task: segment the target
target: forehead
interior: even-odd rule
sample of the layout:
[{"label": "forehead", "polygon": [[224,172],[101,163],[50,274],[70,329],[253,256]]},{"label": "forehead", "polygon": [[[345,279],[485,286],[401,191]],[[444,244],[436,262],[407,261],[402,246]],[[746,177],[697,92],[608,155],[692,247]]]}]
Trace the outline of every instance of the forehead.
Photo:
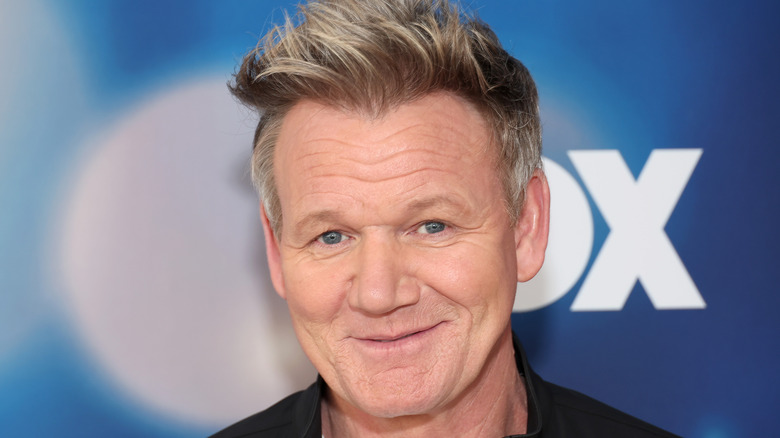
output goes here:
[{"label": "forehead", "polygon": [[[463,158],[494,159],[490,132],[484,118],[474,106],[462,98],[449,93],[439,92],[400,106],[377,118],[370,118],[311,100],[304,100],[295,105],[284,118],[280,130],[275,155],[275,162],[283,161],[288,158],[297,161],[309,156],[315,151],[361,155],[368,160],[389,156],[403,149],[431,149],[445,155],[458,153]],[[277,173],[277,180],[285,179],[286,175]],[[469,154],[463,156],[464,149],[468,149]]]},{"label": "forehead", "polygon": [[318,209],[331,210],[359,205],[363,213],[392,205],[399,209],[422,198],[460,198],[463,204],[478,204],[477,200],[489,202],[500,192],[490,134],[483,117],[473,106],[452,94],[438,93],[401,106],[377,119],[371,119],[312,101],[303,101],[294,106],[282,122],[274,158],[274,176],[285,223],[290,219],[294,222]]}]

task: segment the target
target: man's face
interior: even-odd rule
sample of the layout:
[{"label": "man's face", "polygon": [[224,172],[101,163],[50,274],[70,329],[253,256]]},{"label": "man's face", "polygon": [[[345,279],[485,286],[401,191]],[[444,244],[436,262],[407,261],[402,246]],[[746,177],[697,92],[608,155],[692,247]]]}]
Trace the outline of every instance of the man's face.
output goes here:
[{"label": "man's face", "polygon": [[387,417],[434,412],[447,406],[480,377],[501,336],[507,334],[518,274],[516,250],[519,229],[508,219],[487,126],[474,107],[449,94],[437,93],[403,106],[375,121],[306,100],[296,105],[285,118],[278,138],[274,169],[282,213],[282,229],[267,249],[276,290],[287,300],[295,329],[303,348],[338,400],[372,415]]}]

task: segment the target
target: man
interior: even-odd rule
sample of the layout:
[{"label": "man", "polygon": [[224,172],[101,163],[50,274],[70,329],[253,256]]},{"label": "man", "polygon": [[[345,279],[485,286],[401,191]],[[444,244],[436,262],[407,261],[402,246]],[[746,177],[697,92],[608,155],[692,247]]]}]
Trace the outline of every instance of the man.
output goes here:
[{"label": "man", "polygon": [[545,382],[532,372],[509,324],[517,282],[530,280],[541,267],[547,242],[550,194],[541,165],[541,138],[535,85],[524,65],[507,54],[486,25],[440,0],[320,0],[302,7],[298,19],[272,31],[244,60],[232,86],[234,94],[262,114],[254,140],[253,179],[262,197],[262,214],[270,273],[275,289],[287,301],[298,340],[321,376],[313,386],[215,435],[219,437],[527,436],[542,437],[638,437],[671,435],[577,393]]}]

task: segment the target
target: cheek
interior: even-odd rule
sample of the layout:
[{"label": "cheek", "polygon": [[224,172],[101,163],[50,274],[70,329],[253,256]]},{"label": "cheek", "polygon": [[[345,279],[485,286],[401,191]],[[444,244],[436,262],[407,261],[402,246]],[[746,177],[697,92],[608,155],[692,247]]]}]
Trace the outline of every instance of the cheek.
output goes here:
[{"label": "cheek", "polygon": [[492,311],[497,307],[505,307],[507,301],[511,307],[514,300],[514,291],[516,287],[516,277],[514,255],[510,245],[481,245],[474,243],[465,243],[454,247],[443,249],[439,254],[420,257],[419,264],[418,279],[458,305],[467,309],[476,317],[480,314]]},{"label": "cheek", "polygon": [[308,330],[312,330],[320,325],[329,324],[335,317],[341,309],[346,290],[344,282],[337,274],[335,269],[330,269],[309,263],[292,261],[285,264],[293,267],[284,270],[284,276],[287,293],[287,299],[291,315],[296,324],[302,325]]}]

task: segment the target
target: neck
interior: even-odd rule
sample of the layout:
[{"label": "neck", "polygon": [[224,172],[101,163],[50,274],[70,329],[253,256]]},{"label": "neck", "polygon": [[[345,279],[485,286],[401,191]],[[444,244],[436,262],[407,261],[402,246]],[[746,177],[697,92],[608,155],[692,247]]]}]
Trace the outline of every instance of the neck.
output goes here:
[{"label": "neck", "polygon": [[478,377],[463,393],[449,404],[435,413],[391,418],[378,418],[365,414],[329,392],[322,402],[322,428],[325,437],[410,437],[451,436],[494,437],[525,433],[527,420],[527,401],[525,384],[516,367],[511,328],[507,328]]}]

